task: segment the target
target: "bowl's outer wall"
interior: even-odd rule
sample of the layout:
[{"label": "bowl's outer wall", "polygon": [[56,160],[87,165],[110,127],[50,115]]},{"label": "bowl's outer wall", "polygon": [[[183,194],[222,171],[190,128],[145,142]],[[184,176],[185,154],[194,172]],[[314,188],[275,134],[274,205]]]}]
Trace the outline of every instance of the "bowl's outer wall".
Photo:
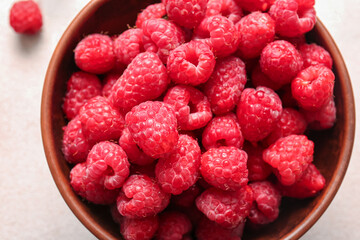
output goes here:
[{"label": "bowl's outer wall", "polygon": [[[69,184],[69,177],[70,167],[66,162],[61,151],[62,129],[66,122],[61,107],[66,88],[66,82],[74,71],[78,71],[74,63],[73,50],[78,42],[85,36],[91,33],[103,33],[112,35],[120,33],[128,28],[128,24],[134,24],[138,12],[153,1],[129,0],[94,0],[89,3],[78,15],[70,25],[59,42],[53,54],[44,83],[41,111],[41,126],[45,152],[50,169],[57,186],[67,204],[83,224],[96,236],[100,239],[120,239],[119,228],[112,220],[107,207],[96,206],[82,201],[72,190]],[[345,174],[350,158],[354,139],[355,125],[355,113],[354,100],[350,80],[343,60],[340,53],[330,35],[319,20],[315,28],[309,36],[310,40],[318,43],[330,52],[334,60],[334,72],[336,76],[335,93],[335,100],[337,108],[337,122],[333,129],[319,133],[311,133],[310,137],[316,144],[314,161],[326,179],[327,185],[320,195],[313,199],[301,200],[283,199],[279,219],[260,230],[247,230],[243,239],[296,239],[303,235],[317,220],[328,206],[335,195]]]}]

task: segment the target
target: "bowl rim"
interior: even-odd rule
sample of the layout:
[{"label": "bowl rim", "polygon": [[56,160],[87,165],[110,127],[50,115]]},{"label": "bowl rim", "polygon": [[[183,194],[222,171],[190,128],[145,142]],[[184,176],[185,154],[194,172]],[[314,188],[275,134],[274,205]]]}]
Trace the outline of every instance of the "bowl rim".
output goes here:
[{"label": "bowl rim", "polygon": [[[76,201],[77,196],[66,194],[73,189],[68,184],[64,184],[68,181],[63,174],[58,174],[61,170],[60,164],[57,162],[55,142],[53,138],[53,129],[52,116],[48,109],[50,109],[53,92],[48,90],[54,88],[54,81],[56,74],[52,69],[60,65],[62,59],[65,53],[65,48],[62,47],[63,43],[70,41],[71,32],[88,20],[94,12],[109,0],[104,0],[100,1],[92,0],[76,15],[67,28],[60,39],[52,55],[46,74],[43,87],[41,103],[41,127],[42,139],[47,162],[53,178],[57,187],[65,202],[74,214],[87,229],[100,239],[117,239],[100,225],[100,224],[93,220],[82,204]],[[349,103],[344,105],[344,117],[346,124],[343,130],[344,134],[343,145],[339,154],[341,160],[338,163],[334,175],[335,175],[328,184],[332,186],[329,189],[327,194],[322,195],[317,204],[313,208],[311,212],[290,232],[283,236],[282,239],[298,239],[309,230],[322,215],[331,203],[337,192],[342,182],[347,170],[351,157],[355,134],[355,106],[353,92],[349,74],[346,67],[345,62],[337,46],[332,37],[321,21],[317,17],[317,22],[315,28],[321,37],[327,36],[327,47],[329,51],[336,54],[332,55],[334,61],[337,65],[338,74],[345,81],[339,82],[341,85],[341,93],[344,98],[344,102]]]}]

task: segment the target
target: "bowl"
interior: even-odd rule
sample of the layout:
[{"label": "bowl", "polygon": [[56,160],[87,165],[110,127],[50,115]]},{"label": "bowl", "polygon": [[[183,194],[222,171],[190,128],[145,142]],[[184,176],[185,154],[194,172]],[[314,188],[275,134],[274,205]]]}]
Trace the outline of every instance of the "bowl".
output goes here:
[{"label": "bowl", "polygon": [[[134,23],[138,12],[154,1],[132,0],[95,0],[89,2],[75,18],[64,33],[57,46],[50,61],[45,79],[42,96],[41,113],[41,129],[44,148],[48,164],[55,182],[62,196],[69,207],[81,222],[99,239],[117,239],[121,238],[118,227],[112,220],[107,207],[90,204],[83,201],[73,191],[69,182],[69,173],[72,167],[66,162],[61,150],[63,127],[67,124],[61,107],[66,88],[66,82],[72,73],[77,70],[74,61],[73,50],[78,42],[85,36],[91,33],[98,33],[117,34],[127,29],[128,23]],[[323,24],[318,20],[315,27],[307,36],[308,40],[318,43],[330,52],[334,61],[333,70],[336,76],[336,80],[334,92],[337,111],[337,122],[332,129],[318,133],[313,133],[310,137],[315,143],[315,163],[326,179],[326,186],[317,197],[304,200],[283,199],[279,217],[275,222],[266,226],[260,231],[253,231],[249,230],[244,233],[243,239],[296,239],[303,235],[320,217],[328,207],[338,190],[348,167],[354,141],[355,125],[355,113],[353,92],[349,76],[343,59],[335,43]]]}]

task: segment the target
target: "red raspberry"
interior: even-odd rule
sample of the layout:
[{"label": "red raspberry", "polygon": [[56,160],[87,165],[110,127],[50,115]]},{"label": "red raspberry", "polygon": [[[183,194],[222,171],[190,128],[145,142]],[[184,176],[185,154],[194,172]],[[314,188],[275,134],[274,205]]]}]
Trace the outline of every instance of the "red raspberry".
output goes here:
[{"label": "red raspberry", "polygon": [[101,96],[97,96],[89,100],[80,110],[79,115],[79,119],[82,124],[84,135],[87,137],[88,141],[94,143],[107,140],[114,140],[119,138],[124,127],[125,122],[123,116],[115,109],[111,106],[109,100]]},{"label": "red raspberry", "polygon": [[78,67],[82,70],[91,73],[97,74],[101,74],[106,72],[110,70],[115,66],[116,60],[113,43],[112,39],[109,36],[101,34],[91,34],[81,40],[77,45],[74,51],[75,55],[75,62]]},{"label": "red raspberry", "polygon": [[120,214],[126,217],[133,218],[142,218],[146,217],[153,216],[165,209],[169,202],[170,198],[170,194],[163,192],[158,184],[152,179],[145,175],[132,175],[125,182],[117,199],[117,206]]},{"label": "red raspberry", "polygon": [[296,76],[303,68],[303,61],[301,56],[297,49],[290,43],[286,41],[282,40],[278,40],[268,44],[263,50],[261,54],[260,63],[261,70],[274,82],[284,85],[291,82]]},{"label": "red raspberry", "polygon": [[243,135],[245,139],[252,142],[256,142],[261,140],[268,136],[272,131],[275,127],[277,122],[280,118],[282,111],[282,104],[280,99],[276,93],[272,90],[268,88],[264,87],[257,87],[256,89],[248,88],[243,91],[240,101],[237,108],[237,114]]},{"label": "red raspberry", "polygon": [[314,112],[312,111],[307,111],[303,110],[302,112],[304,115],[308,124],[310,129],[317,130],[323,130],[328,129],[334,126],[336,119],[336,108],[335,103],[333,98],[330,98],[332,99],[319,110]]},{"label": "red raspberry", "polygon": [[216,62],[214,55],[210,49],[208,45],[200,41],[191,41],[178,47],[171,52],[168,58],[167,65],[167,69],[169,76],[175,83],[179,84],[183,84],[198,85],[207,81],[213,71]]},{"label": "red raspberry", "polygon": [[313,111],[319,110],[323,106],[328,102],[330,98],[333,94],[334,84],[335,77],[332,71],[326,67],[322,65],[315,66],[311,66],[301,71],[297,76],[291,83],[292,96],[296,99],[300,106],[306,110]]},{"label": "red raspberry", "polygon": [[308,32],[313,29],[316,22],[316,13],[314,8],[310,8],[301,10],[301,12],[298,6],[297,0],[277,0],[271,7],[269,11],[270,16],[275,20],[276,24],[276,33],[282,36],[289,37],[295,37]]},{"label": "red raspberry", "polygon": [[211,188],[204,191],[196,200],[196,204],[199,210],[205,214],[210,220],[214,221],[224,227],[229,228],[234,228],[245,221],[246,218],[249,214],[253,200],[253,194],[251,188],[248,186],[246,186],[235,192],[224,191],[216,188]]},{"label": "red raspberry", "polygon": [[90,99],[96,96],[100,96],[102,92],[102,86],[99,78],[95,75],[83,72],[77,72],[73,73],[67,83],[67,89],[66,94],[64,99],[63,110],[69,120],[73,119],[78,114],[81,107]]},{"label": "red raspberry", "polygon": [[140,104],[132,109],[125,117],[126,123],[135,143],[144,151],[144,153],[154,158],[158,157],[173,150],[178,141],[177,122],[175,112],[172,106],[162,102],[153,102],[149,101]]},{"label": "red raspberry", "polygon": [[262,50],[266,45],[274,40],[275,34],[275,21],[271,18],[269,14],[260,12],[254,12],[242,18],[238,24],[237,23],[239,34],[239,41],[238,52],[240,57],[245,59],[254,58],[260,56]]},{"label": "red raspberry", "polygon": [[90,152],[91,147],[83,133],[81,122],[78,117],[76,117],[70,121],[66,127],[64,127],[64,132],[62,146],[62,151],[64,154],[66,160],[70,163],[78,163],[83,162],[86,160],[89,150]]},{"label": "red raspberry", "polygon": [[160,240],[183,240],[183,236],[191,231],[192,227],[192,225],[189,219],[184,213],[176,211],[167,211],[160,215],[160,223],[159,228],[157,234],[157,239]]},{"label": "red raspberry", "polygon": [[223,146],[232,146],[238,148],[242,148],[244,140],[236,115],[234,113],[230,113],[224,116],[220,116],[213,118],[203,131],[202,140],[203,147],[207,150],[218,147]]},{"label": "red raspberry", "polygon": [[201,189],[195,184],[188,189],[184,191],[179,195],[176,195],[172,196],[171,201],[176,205],[183,208],[188,208],[192,207],[194,203],[196,198],[201,194]]},{"label": "red raspberry", "polygon": [[284,186],[280,184],[278,184],[278,186],[281,192],[284,196],[295,198],[301,198],[299,199],[305,198],[312,197],[314,196],[325,187],[326,181],[322,174],[320,172],[316,167],[314,164],[310,163],[309,165],[302,176],[297,182],[290,186]]},{"label": "red raspberry", "polygon": [[264,149],[260,146],[254,146],[250,143],[246,143],[245,145],[244,143],[244,150],[248,155],[247,167],[248,169],[248,177],[249,181],[260,181],[264,180],[268,178],[272,172],[272,169],[270,165],[266,163],[263,159],[263,151]]},{"label": "red raspberry", "polygon": [[250,212],[249,219],[252,223],[257,224],[267,224],[272,222],[276,220],[279,214],[279,208],[281,201],[281,195],[279,191],[271,182],[267,181],[262,181],[260,182],[256,182],[249,184],[249,185],[253,191],[254,197],[254,203]]},{"label": "red raspberry", "polygon": [[199,39],[203,39],[203,41],[208,44],[213,51],[215,56],[219,57],[223,57],[228,56],[235,52],[239,42],[239,33],[237,29],[232,21],[225,17],[220,15],[205,17],[198,27],[194,30],[195,38]]},{"label": "red raspberry", "polygon": [[221,147],[217,148],[211,148],[201,156],[201,163],[200,170],[201,174],[206,181],[215,187],[219,188],[223,190],[228,190],[235,191],[246,185],[248,181],[247,156],[246,152],[239,149],[235,147]]},{"label": "red raspberry", "polygon": [[11,27],[18,33],[29,34],[35,34],[41,29],[42,25],[42,15],[39,7],[37,3],[31,0],[27,0],[23,1],[18,1],[13,4],[10,10],[10,16],[9,18]]},{"label": "red raspberry", "polygon": [[333,62],[332,58],[329,52],[327,51],[322,47],[314,43],[312,44],[304,44],[299,47],[299,51],[303,58],[304,62],[304,68],[306,68],[310,66],[313,66],[322,64],[330,69],[332,68]]},{"label": "red raspberry", "polygon": [[143,32],[142,29],[128,29],[119,35],[114,41],[114,51],[118,62],[126,65],[130,64],[133,59],[140,53],[144,51],[144,49],[142,40],[143,36]]},{"label": "red raspberry", "polygon": [[113,105],[115,107],[127,112],[133,107],[145,101],[158,98],[166,89],[170,81],[167,75],[165,66],[162,63],[156,53],[146,52],[138,54],[135,58],[129,65],[117,82],[113,85],[112,91],[109,98]]},{"label": "red raspberry", "polygon": [[102,96],[106,97],[107,99],[110,96],[112,89],[113,86],[120,77],[121,77],[122,73],[115,72],[111,72],[106,75],[103,81],[104,82],[102,90]]},{"label": "red raspberry", "polygon": [[207,4],[206,17],[214,16],[217,15],[221,15],[227,18],[234,23],[234,24],[238,22],[244,14],[243,13],[242,9],[238,6],[234,0],[209,0]]},{"label": "red raspberry", "polygon": [[259,11],[267,11],[270,7],[275,1],[276,0],[237,0],[237,3],[245,10],[250,12]]},{"label": "red raspberry", "polygon": [[289,84],[290,85],[286,85],[280,89],[279,94],[280,97],[284,108],[286,107],[297,108],[298,106],[297,102],[293,97],[291,90],[291,85]]},{"label": "red raspberry", "polygon": [[128,218],[124,218],[120,225],[120,231],[125,240],[148,240],[153,239],[154,236],[159,226],[159,220],[157,216],[150,216],[150,217],[135,219]]},{"label": "red raspberry", "polygon": [[172,20],[180,26],[182,26],[191,29],[197,26],[205,16],[207,5],[207,0],[166,0],[166,11],[168,16],[170,20]]},{"label": "red raspberry", "polygon": [[157,4],[152,4],[147,6],[142,12],[138,14],[137,18],[136,23],[137,28],[142,28],[142,23],[149,19],[154,19],[161,18],[166,15],[165,5],[162,3],[155,3]]},{"label": "red raspberry", "polygon": [[288,41],[289,42],[293,45],[294,45],[296,49],[300,49],[298,48],[304,44],[306,44],[306,39],[305,34],[303,34],[295,37],[286,37],[282,36],[281,39],[282,40]]},{"label": "red raspberry", "polygon": [[241,240],[242,233],[242,231],[240,231],[241,234],[238,234],[237,228],[243,228],[245,224],[241,224],[235,229],[226,229],[214,222],[209,220],[207,217],[203,217],[199,223],[196,230],[196,236],[198,240],[225,240],[223,239],[230,240]]},{"label": "red raspberry", "polygon": [[304,135],[291,135],[279,139],[267,149],[263,153],[263,157],[264,161],[271,165],[276,170],[275,172],[278,178],[283,185],[291,185],[301,178],[305,170],[308,166],[313,160],[314,147],[314,143],[310,140]]},{"label": "red raspberry", "polygon": [[185,42],[185,37],[184,33],[181,28],[172,22],[168,21],[164,19],[150,19],[145,21],[142,25],[143,33],[143,42],[145,50],[156,53],[160,56],[159,57],[163,63],[167,63],[167,59],[170,52]]},{"label": "red raspberry", "polygon": [[199,172],[201,152],[200,148],[196,140],[186,135],[180,135],[176,148],[170,153],[160,158],[156,166],[155,171],[156,176],[159,184],[165,192],[174,194],[175,195],[181,194],[184,191],[191,187],[197,180],[199,176]]},{"label": "red raspberry", "polygon": [[235,107],[235,105],[239,102],[241,93],[243,90],[247,80],[245,66],[244,62],[240,59],[233,56],[217,60],[215,68],[211,76],[207,82],[204,87],[204,93],[208,98],[210,102],[212,110],[215,114],[223,114],[232,111]]},{"label": "red raspberry", "polygon": [[296,0],[298,4],[298,7],[300,11],[303,10],[310,9],[308,8],[313,8],[315,4],[315,0]]},{"label": "red raspberry", "polygon": [[265,74],[261,71],[260,64],[257,64],[254,68],[252,72],[251,77],[252,84],[256,87],[263,86],[269,88],[270,88],[275,91],[280,89],[282,86],[282,84],[273,81]]},{"label": "red raspberry", "polygon": [[190,86],[178,85],[168,90],[168,91],[164,98],[164,102],[174,107],[176,114],[177,120],[179,127],[183,130],[193,130],[201,128],[205,126],[210,121],[212,117],[212,113],[210,108],[210,104],[205,95],[200,91]]}]

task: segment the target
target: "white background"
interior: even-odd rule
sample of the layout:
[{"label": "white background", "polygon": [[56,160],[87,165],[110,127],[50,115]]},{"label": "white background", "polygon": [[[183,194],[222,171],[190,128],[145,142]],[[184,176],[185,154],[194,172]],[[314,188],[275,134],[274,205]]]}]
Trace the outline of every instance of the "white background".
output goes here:
[{"label": "white background", "polygon": [[[65,29],[78,12],[89,1],[83,0],[39,0],[43,15],[44,25],[41,34],[31,37],[18,35],[9,27],[8,18],[8,13],[13,1],[9,0],[1,0],[0,8],[0,133],[0,239],[24,239],[28,240],[37,239],[96,239],[93,235],[81,224],[66,205],[57,189],[49,171],[43,151],[40,128],[40,105],[43,82],[48,63],[55,47]],[[359,202],[360,196],[360,164],[358,160],[360,156],[359,141],[359,131],[357,131],[353,153],[349,168],[341,188],[330,206],[320,219],[302,238],[315,240],[332,239],[360,239],[360,231],[358,230],[360,214]],[[350,0],[317,0],[316,7],[318,15],[331,33],[342,53],[347,65],[352,81],[357,106],[360,106],[359,78],[360,74],[360,49],[359,45],[360,37],[360,5]]]}]

